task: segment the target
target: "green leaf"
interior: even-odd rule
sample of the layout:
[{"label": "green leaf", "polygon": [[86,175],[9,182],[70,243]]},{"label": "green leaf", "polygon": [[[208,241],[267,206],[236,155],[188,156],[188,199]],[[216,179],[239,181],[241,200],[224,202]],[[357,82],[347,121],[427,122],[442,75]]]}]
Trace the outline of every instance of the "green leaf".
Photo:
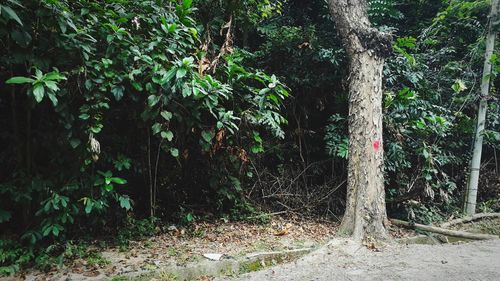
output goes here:
[{"label": "green leaf", "polygon": [[161,126],[162,127],[160,123],[154,123],[156,124],[152,125],[152,131],[154,135],[158,134],[161,130]]},{"label": "green leaf", "polygon": [[180,79],[184,77],[187,73],[187,70],[184,68],[178,68],[176,74],[176,79]]},{"label": "green leaf", "polygon": [[262,139],[259,133],[255,131],[253,133],[253,137],[256,142],[261,143],[262,143],[263,140]]},{"label": "green leaf", "polygon": [[208,143],[211,143],[211,141],[213,137],[214,136],[212,132],[208,131],[202,131],[201,135],[204,140]]},{"label": "green leaf", "polygon": [[32,38],[30,34],[24,31],[19,31],[15,30],[10,33],[12,38],[17,44],[17,45],[21,46],[25,48],[29,46],[29,45],[32,41]]},{"label": "green leaf", "polygon": [[191,33],[193,37],[197,38],[198,34],[198,30],[195,28],[189,28],[189,32]]},{"label": "green leaf", "polygon": [[48,236],[50,233],[53,227],[54,226],[46,226],[48,227],[44,228],[43,232],[43,236]]},{"label": "green leaf", "polygon": [[120,207],[126,209],[127,211],[131,209],[131,205],[130,198],[127,196],[120,196],[119,199]]},{"label": "green leaf", "polygon": [[85,208],[85,212],[86,214],[90,214],[92,210],[94,203],[93,205],[93,200],[92,202],[89,198],[88,200],[86,200]]},{"label": "green leaf", "polygon": [[118,158],[112,162],[114,162],[114,167],[119,171],[126,169],[128,170],[131,166],[131,159],[122,154],[120,154],[116,157]]},{"label": "green leaf", "polygon": [[2,223],[6,222],[10,220],[12,216],[10,212],[0,209],[0,223]]},{"label": "green leaf", "polygon": [[194,217],[192,213],[188,213],[185,218],[186,218],[187,223],[188,222],[190,222],[194,221]]},{"label": "green leaf", "polygon": [[57,71],[53,71],[51,72],[46,74],[44,80],[66,80],[66,77],[59,72]]},{"label": "green leaf", "polygon": [[171,120],[172,116],[172,113],[168,111],[163,111],[160,113],[163,118],[168,121]]},{"label": "green leaf", "polygon": [[173,157],[177,157],[179,156],[179,152],[177,148],[172,148],[171,147],[170,152]]},{"label": "green leaf", "polygon": [[188,66],[192,65],[194,61],[194,58],[190,56],[191,57],[186,57],[182,59],[182,64],[187,67]]},{"label": "green leaf", "polygon": [[33,89],[33,94],[35,99],[39,104],[43,99],[45,90],[41,83],[37,84],[36,84]]},{"label": "green leaf", "polygon": [[123,185],[121,184],[126,184],[127,182],[128,181],[122,178],[116,177],[112,177],[111,180],[114,183],[119,184]]},{"label": "green leaf", "polygon": [[54,226],[52,228],[52,232],[54,236],[58,236],[59,232],[60,231],[58,227]]},{"label": "green leaf", "polygon": [[251,147],[251,152],[255,154],[263,152],[264,150],[262,146],[263,145],[255,145]]},{"label": "green leaf", "polygon": [[81,143],[81,141],[79,139],[73,138],[69,140],[69,142],[72,148],[74,148],[78,147]]},{"label": "green leaf", "polygon": [[97,124],[96,126],[92,126],[90,129],[93,133],[98,134],[102,129],[102,124]]},{"label": "green leaf", "polygon": [[114,88],[113,86],[112,92],[116,100],[119,101],[122,99],[124,92],[124,87],[122,86],[115,86]]},{"label": "green leaf", "polygon": [[240,180],[238,178],[231,176],[229,176],[229,178],[232,184],[236,191],[240,192],[242,191],[241,184]]},{"label": "green leaf", "polygon": [[90,115],[86,113],[83,113],[79,115],[79,118],[83,120],[88,120],[86,119],[90,118]]},{"label": "green leaf", "polygon": [[143,91],[143,89],[142,85],[138,82],[133,81],[132,83],[131,81],[131,83],[135,90],[139,91]]},{"label": "green leaf", "polygon": [[36,69],[35,72],[35,76],[37,79],[38,80],[42,80],[43,76],[43,74],[41,70],[40,69]]},{"label": "green leaf", "polygon": [[148,98],[148,106],[150,107],[154,107],[160,100],[161,96],[150,95]]},{"label": "green leaf", "polygon": [[112,177],[112,172],[108,170],[106,172],[98,171],[98,173],[102,175],[104,177],[108,178]]},{"label": "green leaf", "polygon": [[267,99],[272,100],[275,104],[279,105],[279,101],[277,96],[273,94],[271,94],[267,96]]},{"label": "green leaf", "polygon": [[105,185],[104,188],[107,192],[108,190],[108,192],[113,190],[113,185],[109,183]]},{"label": "green leaf", "polygon": [[168,140],[169,142],[172,141],[174,135],[173,134],[171,131],[162,131],[161,133],[161,137]]},{"label": "green leaf", "polygon": [[56,82],[48,80],[49,81],[44,81],[45,86],[51,90],[55,92],[59,90],[59,87],[58,87]]},{"label": "green leaf", "polygon": [[160,84],[163,85],[167,83],[176,75],[177,69],[178,68],[173,67],[173,68],[169,70],[169,71],[165,73],[160,81]]},{"label": "green leaf", "polygon": [[466,85],[465,84],[462,80],[459,79],[458,78],[452,86],[452,90],[453,89],[455,93],[459,93],[467,89]]},{"label": "green leaf", "polygon": [[52,92],[47,92],[47,95],[51,101],[54,107],[57,106],[58,102],[58,100],[54,93]]},{"label": "green leaf", "polygon": [[177,24],[175,23],[169,24],[165,22],[161,26],[162,30],[163,30],[167,33],[172,33],[176,30],[177,26]]},{"label": "green leaf", "polygon": [[185,10],[190,8],[192,5],[192,0],[184,0],[183,3],[183,7]]},{"label": "green leaf", "polygon": [[428,150],[424,149],[423,149],[422,154],[426,160],[427,159],[430,157],[429,151],[428,153]]},{"label": "green leaf", "polygon": [[94,186],[98,186],[104,184],[104,179],[102,178],[97,178],[94,183]]},{"label": "green leaf", "polygon": [[259,95],[264,95],[270,91],[272,89],[266,88],[264,88],[259,91]]},{"label": "green leaf", "polygon": [[416,123],[416,127],[423,130],[424,128],[425,130],[426,126],[425,121],[424,121],[420,119],[421,120],[417,120]]},{"label": "green leaf", "polygon": [[67,202],[68,198],[63,196],[62,198],[61,196],[61,205],[65,208],[66,208],[68,204]]},{"label": "green leaf", "polygon": [[27,77],[17,76],[9,79],[4,83],[9,84],[23,84],[30,83],[30,84],[34,82],[35,80],[31,78]]},{"label": "green leaf", "polygon": [[13,10],[9,7],[8,6],[0,5],[1,9],[8,15],[8,18],[12,19],[19,23],[22,27],[23,25],[23,23],[22,22],[14,10]]},{"label": "green leaf", "polygon": [[184,84],[182,88],[182,95],[183,97],[187,97],[191,96],[192,92],[192,88],[187,85],[189,84]]}]

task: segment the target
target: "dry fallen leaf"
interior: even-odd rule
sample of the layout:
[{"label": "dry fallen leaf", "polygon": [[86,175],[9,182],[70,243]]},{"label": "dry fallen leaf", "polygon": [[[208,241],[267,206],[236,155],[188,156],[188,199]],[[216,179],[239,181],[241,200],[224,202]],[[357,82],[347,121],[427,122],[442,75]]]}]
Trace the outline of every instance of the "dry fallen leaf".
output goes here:
[{"label": "dry fallen leaf", "polygon": [[275,231],[274,234],[276,236],[283,236],[289,234],[289,233],[288,229],[280,229],[282,230]]},{"label": "dry fallen leaf", "polygon": [[282,226],[274,232],[274,235],[277,236],[283,236],[289,234],[290,230],[292,226],[292,224],[291,223],[287,223],[283,226]]},{"label": "dry fallen leaf", "polygon": [[83,272],[83,276],[88,277],[95,277],[99,275],[100,274],[99,271],[95,270],[91,270],[93,271],[88,271],[84,273]]},{"label": "dry fallen leaf", "polygon": [[114,273],[115,271],[116,273],[117,267],[115,266],[110,266],[105,269],[105,273],[106,275],[110,275]]},{"label": "dry fallen leaf", "polygon": [[377,252],[380,252],[380,246],[373,240],[369,239],[365,241],[364,240],[363,245],[366,247],[370,250]]}]

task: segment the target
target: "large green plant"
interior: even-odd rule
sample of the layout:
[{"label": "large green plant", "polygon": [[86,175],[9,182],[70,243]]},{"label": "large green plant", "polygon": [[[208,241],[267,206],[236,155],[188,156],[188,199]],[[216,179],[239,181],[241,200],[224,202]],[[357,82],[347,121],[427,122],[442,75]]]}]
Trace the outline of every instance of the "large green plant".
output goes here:
[{"label": "large green plant", "polygon": [[[45,237],[59,239],[77,230],[77,226],[87,228],[97,224],[107,229],[111,216],[123,216],[121,209],[130,210],[134,204],[148,205],[142,196],[144,186],[149,186],[151,212],[164,209],[159,204],[173,195],[189,193],[174,185],[185,166],[196,165],[200,171],[194,178],[204,178],[206,183],[198,188],[209,195],[202,201],[218,200],[220,208],[227,207],[242,199],[241,180],[245,177],[244,168],[253,146],[262,147],[259,131],[268,130],[277,138],[285,136],[281,127],[286,121],[279,112],[281,103],[289,95],[285,86],[274,76],[243,66],[238,50],[232,48],[220,56],[204,51],[205,38],[193,12],[192,1],[110,1],[98,4],[92,1],[11,1],[1,8],[8,13],[0,21],[0,34],[5,51],[0,58],[3,66],[0,76],[11,96],[0,98],[12,104],[12,112],[2,111],[7,132],[1,138],[13,150],[0,155],[1,159],[13,165],[0,176],[4,203],[0,212],[1,221],[24,226],[17,230],[32,244]],[[175,191],[166,193],[165,183]],[[12,215],[22,208],[23,215]]]}]

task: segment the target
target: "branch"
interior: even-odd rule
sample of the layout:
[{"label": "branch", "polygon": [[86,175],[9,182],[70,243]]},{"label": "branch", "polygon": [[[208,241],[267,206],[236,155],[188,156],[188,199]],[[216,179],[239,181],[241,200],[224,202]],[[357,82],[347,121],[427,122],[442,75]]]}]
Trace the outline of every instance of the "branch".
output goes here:
[{"label": "branch", "polygon": [[495,235],[481,234],[472,233],[468,232],[451,230],[439,227],[425,225],[414,223],[404,221],[395,219],[390,219],[391,223],[395,225],[428,232],[437,233],[449,236],[457,237],[475,240],[479,240],[498,239],[499,237]]},{"label": "branch", "polygon": [[474,215],[456,219],[446,222],[440,225],[440,227],[445,228],[458,224],[469,222],[480,219],[487,218],[493,218],[500,217],[500,213],[480,213]]}]

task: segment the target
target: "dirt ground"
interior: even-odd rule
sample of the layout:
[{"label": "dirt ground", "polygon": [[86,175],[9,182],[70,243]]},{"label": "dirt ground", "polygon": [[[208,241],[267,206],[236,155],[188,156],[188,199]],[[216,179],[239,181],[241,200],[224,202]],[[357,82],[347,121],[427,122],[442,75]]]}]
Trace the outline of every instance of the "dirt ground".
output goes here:
[{"label": "dirt ground", "polygon": [[68,262],[63,266],[47,272],[42,272],[33,269],[25,272],[20,276],[21,280],[65,280],[110,279],[114,276],[131,273],[156,270],[173,265],[181,266],[207,260],[203,255],[208,253],[223,254],[225,258],[237,258],[249,253],[288,250],[321,246],[334,237],[338,224],[330,221],[314,220],[297,217],[273,217],[269,223],[259,224],[244,222],[223,222],[225,221],[195,223],[188,228],[184,228],[180,226],[170,226],[166,232],[140,241],[131,241],[128,249],[124,250],[117,247],[107,247],[103,248],[93,245],[93,251],[100,253],[98,262],[86,259],[78,259]]},{"label": "dirt ground", "polygon": [[278,266],[257,272],[249,273],[233,279],[227,278],[214,279],[220,281],[225,280],[252,281],[265,280],[302,281],[361,280],[437,280],[441,281],[452,280],[476,280],[487,281],[500,280],[500,239],[457,244],[429,245],[393,245],[379,251],[373,251],[345,240],[336,240],[330,245],[295,262]]},{"label": "dirt ground", "polygon": [[[168,231],[144,240],[132,242],[126,251],[117,247],[97,248],[101,262],[98,263],[83,259],[77,259],[49,272],[42,272],[31,270],[18,277],[25,280],[137,280],[133,278],[115,278],[139,272],[157,271],[173,265],[182,267],[197,265],[208,260],[202,255],[209,253],[223,254],[226,259],[241,258],[250,253],[273,251],[282,251],[312,247],[320,249],[293,262],[241,275],[234,274],[230,277],[214,278],[206,276],[204,280],[285,280],[290,281],[325,280],[487,280],[500,280],[500,239],[487,241],[466,243],[462,242],[439,245],[404,245],[393,243],[377,249],[371,249],[349,241],[335,238],[337,223],[293,217],[274,217],[268,224],[256,224],[240,222],[205,222],[194,224],[188,229],[171,226]],[[453,228],[475,232],[488,233],[500,235],[500,219],[475,222]],[[406,238],[414,236],[416,232],[392,226],[390,234],[395,238]],[[139,280],[154,280],[151,278]],[[168,281],[177,280],[167,278]]]}]

